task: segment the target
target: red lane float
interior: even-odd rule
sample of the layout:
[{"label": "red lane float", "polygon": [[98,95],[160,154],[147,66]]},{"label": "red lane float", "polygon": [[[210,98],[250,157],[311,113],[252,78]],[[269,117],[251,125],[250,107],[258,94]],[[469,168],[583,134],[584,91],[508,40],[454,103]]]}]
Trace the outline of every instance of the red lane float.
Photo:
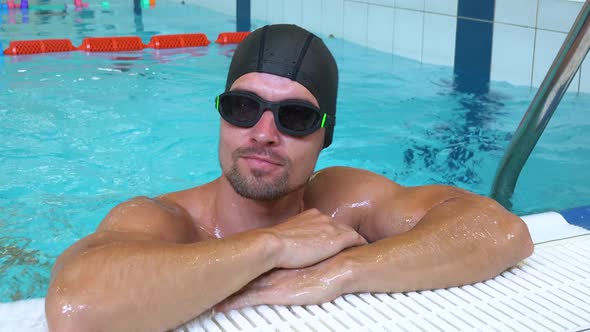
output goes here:
[{"label": "red lane float", "polygon": [[[22,55],[46,53],[59,52],[67,52],[77,50],[87,52],[109,52],[132,51],[139,51],[147,48],[162,49],[196,47],[207,46],[211,43],[205,34],[201,33],[188,34],[161,35],[153,36],[147,45],[143,44],[141,38],[136,36],[120,37],[93,37],[85,38],[79,47],[74,47],[69,39],[57,39],[14,41],[10,42],[9,46],[4,52],[5,55]],[[225,33],[220,33],[216,41],[219,44],[233,44],[240,43],[250,32],[227,32]]]},{"label": "red lane float", "polygon": [[15,41],[11,41],[8,47],[4,52],[5,55],[26,55],[43,53],[66,52],[77,50],[72,44],[70,40],[66,39],[48,39],[46,40],[35,40]]},{"label": "red lane float", "polygon": [[249,32],[223,32],[225,33],[220,33],[217,38],[216,43],[221,44],[237,44],[239,43],[251,33]]},{"label": "red lane float", "polygon": [[163,35],[152,36],[150,43],[145,46],[156,49],[182,48],[191,47],[208,46],[210,42],[205,34],[201,33],[197,33],[193,34],[185,34]]},{"label": "red lane float", "polygon": [[88,52],[107,52],[130,51],[139,51],[144,49],[145,47],[140,37],[134,36],[128,37],[97,37],[85,38],[82,43],[78,48],[78,50]]}]

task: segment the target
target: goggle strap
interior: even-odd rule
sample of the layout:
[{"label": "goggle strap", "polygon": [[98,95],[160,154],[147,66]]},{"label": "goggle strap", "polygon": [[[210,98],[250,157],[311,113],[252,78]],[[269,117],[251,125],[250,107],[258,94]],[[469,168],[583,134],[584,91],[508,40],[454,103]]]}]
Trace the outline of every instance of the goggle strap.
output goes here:
[{"label": "goggle strap", "polygon": [[323,128],[325,124],[327,118],[327,114],[325,113],[324,112],[320,128]]},{"label": "goggle strap", "polygon": [[215,102],[216,110],[219,110],[219,101],[220,97],[218,96],[217,95]]}]

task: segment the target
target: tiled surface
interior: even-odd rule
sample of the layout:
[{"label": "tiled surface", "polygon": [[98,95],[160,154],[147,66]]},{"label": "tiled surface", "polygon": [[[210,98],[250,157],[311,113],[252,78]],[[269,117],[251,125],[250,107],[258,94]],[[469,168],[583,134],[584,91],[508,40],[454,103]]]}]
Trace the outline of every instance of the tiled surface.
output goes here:
[{"label": "tiled surface", "polygon": [[535,28],[536,24],[536,19],[538,3],[539,0],[496,0],[495,9],[495,16],[494,20],[498,22],[518,25]]},{"label": "tiled surface", "polygon": [[256,20],[260,20],[265,21],[267,20],[266,12],[267,14],[267,0],[251,0],[251,17]]},{"label": "tiled surface", "polygon": [[[301,25],[302,21],[302,0],[283,0],[283,23]],[[272,0],[275,1],[277,0]]]},{"label": "tiled surface", "polygon": [[568,32],[576,18],[582,6],[582,3],[578,2],[559,0],[539,0],[539,8],[538,13],[537,28],[564,32]]},{"label": "tiled surface", "polygon": [[589,93],[590,91],[590,57],[586,55],[586,58],[582,64],[581,66],[580,73],[580,87],[579,91]]},{"label": "tiled surface", "polygon": [[[536,87],[540,86],[556,55],[567,35],[564,33],[542,30],[537,30],[536,41],[535,54],[533,66],[533,74],[532,85]],[[567,92],[577,92],[579,86],[580,74],[578,73],[570,84]]]},{"label": "tiled surface", "polygon": [[497,81],[505,81],[513,83],[511,84],[530,86],[533,66],[533,55],[535,40],[535,29],[505,24],[496,23],[494,25],[492,55],[491,79]]},{"label": "tiled surface", "polygon": [[493,20],[494,15],[494,0],[479,0],[475,1],[471,0],[459,1],[457,15],[463,17],[468,18],[472,18],[482,20]]},{"label": "tiled surface", "polygon": [[458,0],[425,0],[425,11],[427,12],[446,15],[457,16]]},{"label": "tiled surface", "polygon": [[559,49],[567,34],[557,32],[541,30],[537,30],[535,50],[535,55],[533,67],[533,73],[532,84],[535,86],[539,86],[544,78]]},{"label": "tiled surface", "polygon": [[408,10],[397,8],[395,9],[394,28],[394,53],[406,57],[420,61],[422,61],[422,46],[424,19],[424,12],[420,12],[412,10]]},{"label": "tiled surface", "polygon": [[[325,36],[332,35],[337,38],[342,38],[380,51],[389,52],[423,62],[444,65],[454,65],[457,55],[456,49],[465,47],[457,44],[457,14],[484,18],[493,15],[495,22],[492,49],[491,78],[519,85],[539,86],[566,34],[581,8],[582,3],[564,0],[495,0],[495,7],[492,0],[302,0],[252,0],[252,17],[272,23],[294,23]],[[590,91],[590,62],[584,62],[581,72],[573,81],[569,91]],[[236,1],[204,0],[199,2],[212,9],[226,12]]]},{"label": "tiled surface", "polygon": [[395,3],[395,0],[366,0],[361,2],[365,2],[371,4],[383,6],[394,7]]},{"label": "tiled surface", "polygon": [[459,18],[457,24],[457,28],[455,54],[454,69],[456,86],[459,91],[471,93],[484,93],[488,91],[488,84],[490,76],[493,35],[493,23],[488,21]]},{"label": "tiled surface", "polygon": [[374,5],[369,5],[368,10],[368,25],[367,46],[384,52],[393,53],[394,20],[394,8]]},{"label": "tiled surface", "polygon": [[344,1],[343,23],[343,36],[345,39],[363,46],[367,45],[368,5],[369,4],[351,1]]},{"label": "tiled surface", "polygon": [[283,1],[281,0],[268,0],[267,3],[267,21],[272,24],[280,23],[284,23],[283,18]]},{"label": "tiled surface", "polygon": [[321,15],[317,15],[322,12],[322,2],[315,0],[302,0],[301,21],[301,25],[305,28],[312,31],[320,33],[322,29],[321,27],[322,21]]},{"label": "tiled surface", "polygon": [[322,33],[325,35],[333,35],[337,38],[341,38],[343,29],[343,0],[322,0]]},{"label": "tiled surface", "polygon": [[455,50],[455,34],[457,22],[456,18],[451,16],[427,13],[424,13],[424,20],[423,46],[422,57],[422,61],[428,63],[443,65],[452,66],[454,62]]},{"label": "tiled surface", "polygon": [[399,8],[415,10],[419,11],[423,11],[424,9],[424,4],[425,0],[396,0],[395,3],[395,7]]}]

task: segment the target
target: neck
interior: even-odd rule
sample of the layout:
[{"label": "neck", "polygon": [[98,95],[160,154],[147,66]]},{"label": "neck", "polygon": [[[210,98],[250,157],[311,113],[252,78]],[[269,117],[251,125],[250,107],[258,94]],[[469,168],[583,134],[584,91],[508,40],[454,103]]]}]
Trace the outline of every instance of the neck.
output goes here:
[{"label": "neck", "polygon": [[223,237],[233,234],[259,228],[270,227],[282,222],[289,218],[294,216],[302,211],[303,205],[304,186],[278,199],[270,201],[261,201],[245,198],[236,193],[226,177],[223,175],[215,181],[217,186],[217,193],[215,201],[216,226],[220,231]]}]

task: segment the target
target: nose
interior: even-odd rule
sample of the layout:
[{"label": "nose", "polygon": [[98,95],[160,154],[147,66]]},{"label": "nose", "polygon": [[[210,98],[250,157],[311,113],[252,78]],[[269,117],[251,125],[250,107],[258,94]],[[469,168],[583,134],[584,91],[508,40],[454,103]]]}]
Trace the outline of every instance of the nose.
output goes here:
[{"label": "nose", "polygon": [[250,139],[252,143],[256,143],[261,144],[266,146],[277,145],[280,139],[280,133],[276,127],[273,113],[269,110],[265,110],[262,115],[259,121],[251,128],[250,133]]}]

